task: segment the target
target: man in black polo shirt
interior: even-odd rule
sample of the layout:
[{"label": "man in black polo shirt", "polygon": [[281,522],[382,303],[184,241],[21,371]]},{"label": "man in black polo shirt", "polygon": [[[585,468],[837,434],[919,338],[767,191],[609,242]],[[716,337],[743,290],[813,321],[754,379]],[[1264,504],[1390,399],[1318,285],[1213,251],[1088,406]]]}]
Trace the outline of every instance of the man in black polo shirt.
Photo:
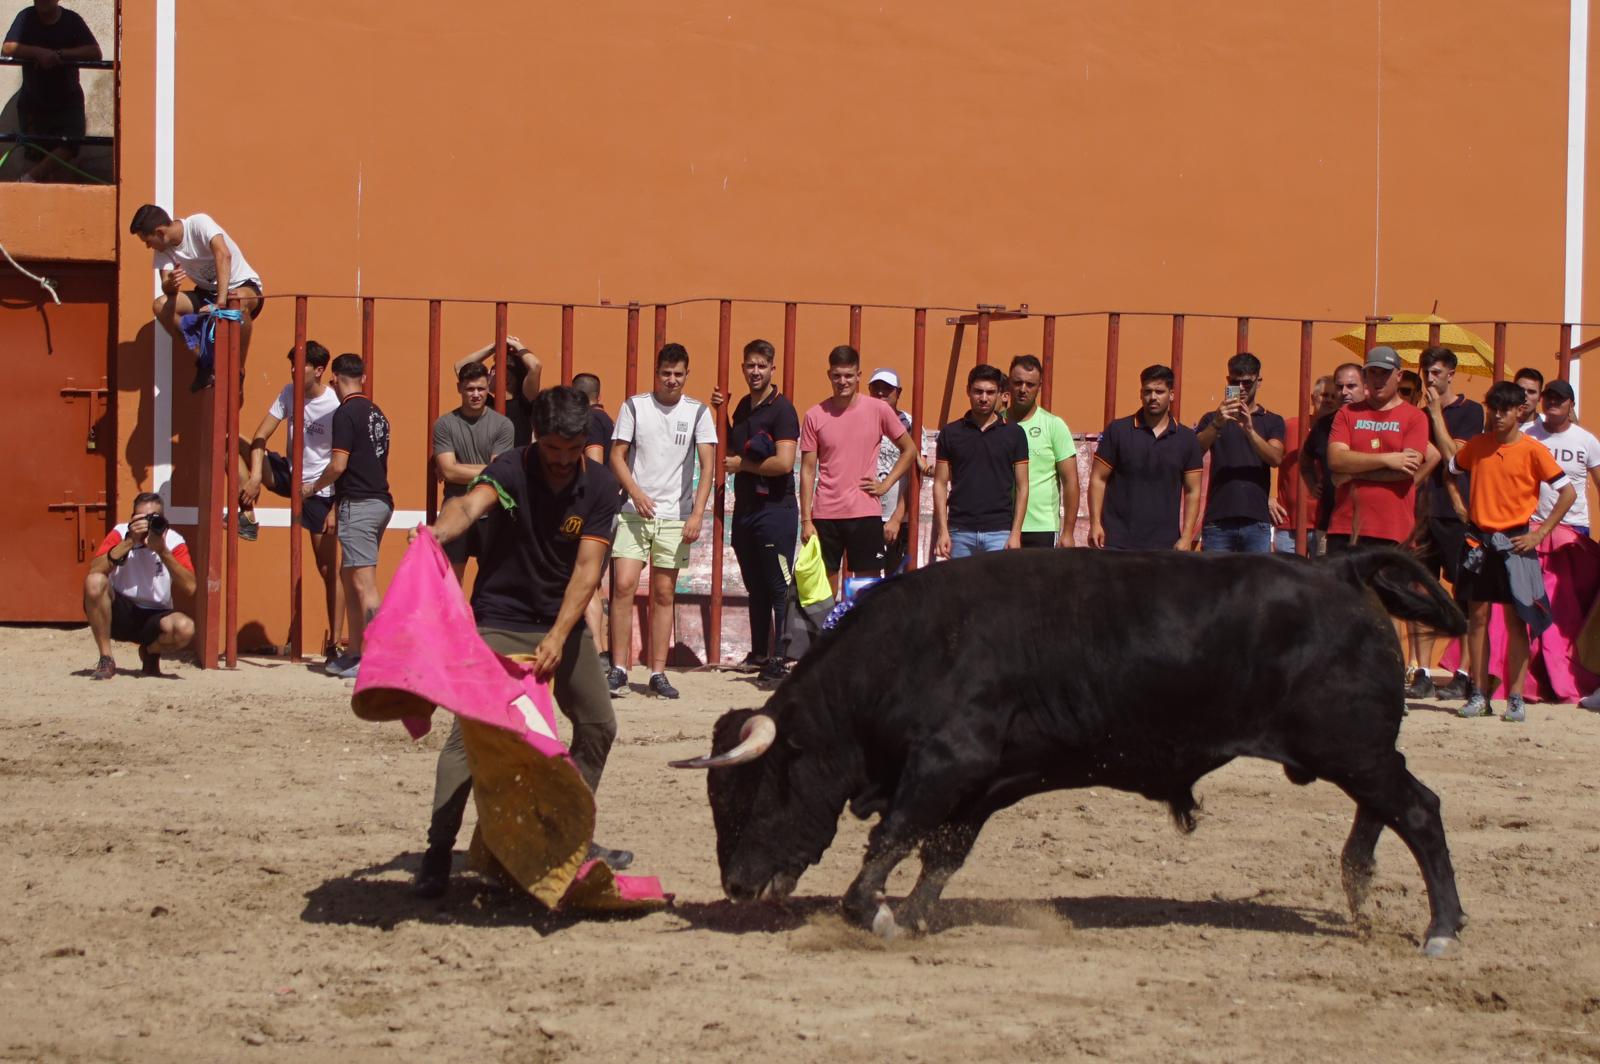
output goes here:
[{"label": "man in black polo shirt", "polygon": [[[742,368],[750,393],[738,403],[727,425],[725,471],[734,476],[734,509],[731,539],[748,597],[751,650],[744,664],[759,667],[762,680],[782,680],[787,643],[783,635],[788,586],[798,532],[798,507],[793,477],[800,422],[794,405],[774,384],[775,350],[770,342],[758,338],[744,346]],[[726,398],[715,389],[710,402],[720,409]]]},{"label": "man in black polo shirt", "polygon": [[[1431,438],[1442,459],[1425,483],[1424,519],[1418,521],[1415,533],[1419,557],[1429,568],[1455,586],[1466,536],[1470,477],[1466,474],[1451,476],[1447,469],[1457,450],[1485,430],[1484,407],[1453,390],[1453,379],[1458,363],[1456,354],[1440,345],[1424,349],[1418,362],[1426,384],[1422,404],[1429,417]],[[1459,669],[1449,682],[1436,689],[1428,672],[1437,636],[1413,623],[1409,628],[1412,641],[1406,691],[1407,698],[1469,698],[1476,642],[1463,639],[1465,672]]]},{"label": "man in black polo shirt", "polygon": [[[586,372],[573,375],[572,386],[587,397],[589,404],[589,427],[584,450],[585,457],[609,466],[609,450],[615,422],[603,408],[601,401],[601,380],[596,374]],[[596,644],[601,664],[608,674],[612,664],[609,649],[609,627],[606,617],[605,605],[609,596],[602,576],[602,586],[598,587],[585,611],[585,621]]]},{"label": "man in black polo shirt", "polygon": [[[620,488],[614,476],[602,465],[583,457],[588,427],[588,399],[571,387],[554,387],[540,392],[531,404],[531,423],[538,442],[497,456],[463,495],[447,501],[431,531],[442,545],[466,533],[481,516],[490,515],[471,603],[481,638],[498,654],[531,654],[536,675],[551,682],[557,707],[572,722],[571,758],[590,790],[596,789],[618,727],[592,638],[582,619],[610,550],[613,522],[620,505]],[[454,844],[470,791],[470,771],[457,722],[439,756],[428,846],[414,886],[419,897],[438,897],[447,889]],[[632,862],[632,853],[592,846],[589,854],[620,870]]]},{"label": "man in black polo shirt", "polygon": [[1001,419],[995,407],[1006,386],[1006,377],[996,366],[978,365],[969,373],[967,386],[970,408],[965,416],[942,427],[937,441],[934,491],[935,555],[953,559],[980,553],[1021,548],[1021,528],[1027,509],[1029,456],[1027,438],[1022,429]]},{"label": "man in black polo shirt", "polygon": [[1238,353],[1227,363],[1228,396],[1217,410],[1205,413],[1196,428],[1200,449],[1211,452],[1209,489],[1202,532],[1202,549],[1209,552],[1271,553],[1272,527],[1269,500],[1271,470],[1282,464],[1286,431],[1284,419],[1255,402],[1261,379],[1260,361],[1251,353]]},{"label": "man in black polo shirt", "polygon": [[1141,372],[1141,412],[1115,420],[1107,426],[1097,447],[1089,487],[1090,545],[1115,549],[1192,549],[1199,513],[1203,452],[1195,433],[1169,416],[1176,376],[1170,367],[1156,363]]}]

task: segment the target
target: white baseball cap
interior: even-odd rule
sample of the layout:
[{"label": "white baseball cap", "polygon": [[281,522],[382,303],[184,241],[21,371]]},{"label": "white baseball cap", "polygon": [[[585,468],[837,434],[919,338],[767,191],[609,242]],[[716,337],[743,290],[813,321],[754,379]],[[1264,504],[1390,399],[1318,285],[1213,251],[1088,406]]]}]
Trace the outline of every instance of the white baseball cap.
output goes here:
[{"label": "white baseball cap", "polygon": [[887,368],[878,368],[869,379],[869,384],[881,381],[896,389],[901,387],[900,381],[896,372]]}]

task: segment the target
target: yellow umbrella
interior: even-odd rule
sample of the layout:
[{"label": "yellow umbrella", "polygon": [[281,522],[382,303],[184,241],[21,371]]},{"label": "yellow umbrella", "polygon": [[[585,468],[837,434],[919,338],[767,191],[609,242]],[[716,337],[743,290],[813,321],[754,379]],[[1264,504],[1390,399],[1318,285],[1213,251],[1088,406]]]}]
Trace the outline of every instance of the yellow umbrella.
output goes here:
[{"label": "yellow umbrella", "polygon": [[[1457,370],[1473,376],[1491,377],[1493,373],[1494,353],[1491,344],[1472,332],[1433,314],[1397,314],[1376,326],[1376,343],[1394,348],[1405,364],[1416,368],[1422,351],[1429,346],[1430,325],[1437,323],[1440,327],[1439,344],[1455,353],[1458,360]],[[1364,325],[1336,337],[1335,341],[1358,355],[1364,354],[1366,349],[1366,333]]]}]

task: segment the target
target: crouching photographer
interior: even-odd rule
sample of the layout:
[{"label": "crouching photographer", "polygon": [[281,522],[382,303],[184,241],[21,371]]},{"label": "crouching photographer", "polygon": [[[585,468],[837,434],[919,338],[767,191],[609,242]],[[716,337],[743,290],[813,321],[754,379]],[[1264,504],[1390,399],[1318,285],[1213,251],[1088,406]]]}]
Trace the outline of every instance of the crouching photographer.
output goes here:
[{"label": "crouching photographer", "polygon": [[184,539],[167,522],[158,493],[140,493],[135,499],[131,520],[117,525],[99,545],[84,582],[84,610],[100,655],[92,674],[93,680],[108,680],[116,676],[116,663],[111,651],[111,640],[137,643],[143,675],[160,675],[160,655],[177,651],[189,645],[195,632],[193,620],[173,608],[173,585],[191,595],[197,586],[194,568]]}]

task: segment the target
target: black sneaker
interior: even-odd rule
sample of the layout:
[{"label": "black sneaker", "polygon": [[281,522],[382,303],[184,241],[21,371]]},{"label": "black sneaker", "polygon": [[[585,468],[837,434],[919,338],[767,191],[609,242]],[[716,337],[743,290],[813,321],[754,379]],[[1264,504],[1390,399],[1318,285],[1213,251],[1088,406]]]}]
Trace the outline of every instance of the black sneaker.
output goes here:
[{"label": "black sneaker", "polygon": [[190,386],[191,393],[198,393],[212,387],[214,383],[214,373],[212,368],[203,364],[197,358],[196,363],[196,375]]},{"label": "black sneaker", "polygon": [[424,854],[413,884],[413,893],[417,898],[434,899],[444,896],[448,889],[453,860],[453,851],[449,849],[430,849]]},{"label": "black sneaker", "polygon": [[627,671],[620,667],[612,666],[607,669],[607,683],[609,691],[613,696],[625,693],[627,689]]},{"label": "black sneaker", "polygon": [[615,871],[622,871],[630,867],[635,857],[631,851],[609,849],[591,841],[587,854],[587,859],[602,861]]},{"label": "black sneaker", "polygon": [[145,676],[154,676],[159,677],[164,675],[160,668],[160,653],[149,650],[141,645],[138,651],[141,663],[141,674]]},{"label": "black sneaker", "polygon": [[1472,682],[1467,674],[1458,670],[1453,675],[1449,682],[1444,685],[1435,688],[1434,697],[1441,700],[1467,699],[1472,691]]},{"label": "black sneaker", "polygon": [[751,672],[757,672],[765,667],[766,661],[753,651],[748,653],[736,668],[742,671]]},{"label": "black sneaker", "polygon": [[758,679],[765,683],[779,683],[787,677],[788,671],[782,659],[775,657],[763,662]]},{"label": "black sneaker", "polygon": [[260,526],[252,514],[241,512],[239,516],[239,538],[244,541],[253,542],[258,540]]},{"label": "black sneaker", "polygon": [[115,677],[117,669],[115,659],[107,655],[101,655],[98,660],[96,666],[91,674],[91,680],[102,681],[109,680]]},{"label": "black sneaker", "polygon": [[1405,685],[1404,694],[1407,699],[1428,699],[1436,697],[1436,689],[1427,670],[1423,668],[1416,668],[1410,681]]},{"label": "black sneaker", "polygon": [[658,672],[651,675],[648,684],[649,692],[656,697],[671,699],[678,699],[680,695],[679,691],[672,685],[665,674]]}]

